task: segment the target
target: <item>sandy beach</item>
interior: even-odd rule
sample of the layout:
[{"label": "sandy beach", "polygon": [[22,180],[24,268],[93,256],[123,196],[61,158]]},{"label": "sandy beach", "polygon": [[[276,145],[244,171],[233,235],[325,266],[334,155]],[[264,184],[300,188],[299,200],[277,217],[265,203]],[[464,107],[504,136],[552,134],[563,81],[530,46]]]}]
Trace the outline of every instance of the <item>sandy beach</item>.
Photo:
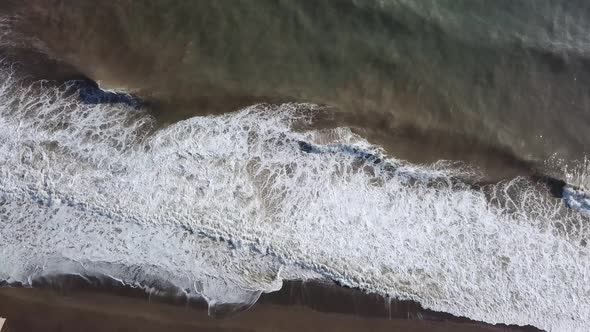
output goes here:
[{"label": "sandy beach", "polygon": [[258,303],[248,310],[222,318],[213,318],[208,316],[205,303],[197,301],[189,301],[181,297],[150,296],[141,290],[120,286],[113,282],[93,280],[90,285],[75,277],[60,278],[60,289],[55,288],[55,281],[39,284],[42,288],[18,288],[6,287],[0,289],[0,316],[8,318],[3,332],[66,331],[224,331],[447,331],[539,331],[535,328],[500,325],[496,326],[423,309],[418,303],[392,300],[390,307],[386,305],[382,297],[330,284],[315,282],[286,282],[280,291],[263,295]]}]

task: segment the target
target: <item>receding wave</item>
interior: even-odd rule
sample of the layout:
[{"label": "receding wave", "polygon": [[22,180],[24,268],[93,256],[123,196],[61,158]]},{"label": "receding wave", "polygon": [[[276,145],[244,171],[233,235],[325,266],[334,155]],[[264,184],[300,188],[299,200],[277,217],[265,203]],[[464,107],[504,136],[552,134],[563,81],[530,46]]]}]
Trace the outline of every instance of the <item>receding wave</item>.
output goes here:
[{"label": "receding wave", "polygon": [[11,282],[28,282],[37,277],[67,271],[83,275],[102,274],[133,284],[162,279],[187,293],[202,296],[212,305],[224,303],[252,303],[261,292],[277,290],[284,279],[325,278],[380,294],[418,301],[428,308],[493,323],[530,324],[549,330],[585,330],[590,312],[588,276],[590,272],[588,216],[549,196],[532,181],[520,178],[477,189],[457,179],[469,178],[469,171],[443,163],[421,166],[395,159],[347,129],[294,131],[295,124],[308,121],[316,107],[307,104],[255,105],[231,114],[193,118],[158,129],[147,111],[124,104],[87,104],[65,87],[57,88],[42,84],[24,85],[12,71],[2,70],[0,94],[0,277]]}]

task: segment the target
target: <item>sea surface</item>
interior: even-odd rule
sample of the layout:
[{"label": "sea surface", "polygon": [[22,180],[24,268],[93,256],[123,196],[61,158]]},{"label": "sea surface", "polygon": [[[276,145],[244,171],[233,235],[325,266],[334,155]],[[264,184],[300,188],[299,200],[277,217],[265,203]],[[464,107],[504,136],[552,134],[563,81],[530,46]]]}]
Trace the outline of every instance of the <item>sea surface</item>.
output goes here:
[{"label": "sea surface", "polygon": [[36,279],[66,273],[89,277],[103,276],[158,292],[181,293],[206,299],[211,314],[228,304],[246,310],[261,294],[279,290],[285,280],[326,280],[392,298],[416,301],[426,308],[489,323],[528,325],[550,331],[587,331],[590,327],[590,160],[590,3],[579,0],[452,0],[345,0],[175,1],[5,0],[0,4],[0,242],[0,279],[9,284],[31,285]]}]

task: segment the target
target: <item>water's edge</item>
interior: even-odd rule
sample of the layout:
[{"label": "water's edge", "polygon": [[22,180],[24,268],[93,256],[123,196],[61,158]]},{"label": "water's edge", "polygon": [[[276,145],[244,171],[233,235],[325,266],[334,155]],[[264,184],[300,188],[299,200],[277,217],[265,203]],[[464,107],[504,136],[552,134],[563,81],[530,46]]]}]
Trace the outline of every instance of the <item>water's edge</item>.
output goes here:
[{"label": "water's edge", "polygon": [[[425,309],[418,302],[383,297],[381,295],[339,285],[335,283],[322,280],[285,280],[281,289],[276,291],[262,294],[257,302],[250,310],[256,310],[257,306],[274,305],[289,307],[304,307],[318,312],[342,314],[365,318],[393,320],[426,321],[437,323],[443,325],[449,322],[480,327],[490,331],[521,331],[525,332],[542,331],[534,327],[499,324],[494,325],[448,314]],[[75,298],[78,293],[98,293],[135,299],[142,301],[148,301],[153,304],[165,304],[197,311],[207,311],[208,305],[204,299],[193,296],[188,296],[181,292],[172,293],[138,285],[132,285],[104,276],[87,277],[78,275],[62,274],[50,275],[32,281],[32,288],[55,295]],[[215,317],[220,320],[242,314],[244,308],[237,305],[226,305],[224,312],[220,312]],[[5,282],[0,282],[0,298],[6,288],[19,289],[31,288],[18,284],[9,284]]]}]

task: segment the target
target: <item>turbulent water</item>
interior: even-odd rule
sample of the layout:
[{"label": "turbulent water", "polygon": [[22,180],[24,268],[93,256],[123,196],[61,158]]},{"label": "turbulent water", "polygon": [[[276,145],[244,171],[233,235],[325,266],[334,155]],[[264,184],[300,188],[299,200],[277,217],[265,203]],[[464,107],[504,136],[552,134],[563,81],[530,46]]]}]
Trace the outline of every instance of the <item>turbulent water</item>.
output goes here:
[{"label": "turbulent water", "polygon": [[[109,87],[122,87],[143,97],[148,103],[90,87],[98,96],[95,100],[76,83],[38,82],[34,63],[14,66],[5,61],[0,78],[0,279],[28,284],[37,277],[59,273],[98,274],[163,290],[175,289],[206,298],[213,313],[220,303],[251,305],[261,293],[279,289],[283,279],[326,279],[388,296],[414,300],[431,309],[493,323],[529,325],[552,331],[586,331],[590,323],[590,230],[589,163],[584,161],[589,126],[583,68],[589,51],[583,9],[551,1],[498,2],[491,10],[484,2],[418,1],[342,1],[335,4],[299,1],[260,1],[255,8],[243,1],[231,8],[200,1],[157,2],[122,1],[96,8],[92,17],[86,1],[56,1],[50,12],[42,1],[29,0],[0,7],[7,14],[2,40],[7,57],[14,60],[24,48],[67,62],[69,66]],[[467,161],[476,151],[526,166],[525,175],[483,185],[480,177],[495,169],[475,169],[465,162],[412,163],[397,158],[419,136],[425,144],[446,138],[461,145],[447,158]],[[546,186],[529,176],[532,170],[562,178],[568,184],[553,197]],[[118,23],[100,29],[100,18]],[[32,27],[33,16],[49,25]],[[152,21],[153,30],[133,30]],[[463,27],[476,25],[469,34],[460,33]],[[481,73],[488,82],[474,86]],[[338,109],[326,117],[326,105]],[[522,15],[531,23],[525,26],[518,19]],[[299,102],[261,104],[291,99]]]}]

